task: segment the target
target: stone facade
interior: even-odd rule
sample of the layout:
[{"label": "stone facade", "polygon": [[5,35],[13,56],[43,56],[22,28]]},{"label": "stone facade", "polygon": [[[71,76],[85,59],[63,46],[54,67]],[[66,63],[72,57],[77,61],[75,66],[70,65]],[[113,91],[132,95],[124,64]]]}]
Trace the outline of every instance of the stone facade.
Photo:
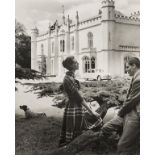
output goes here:
[{"label": "stone facade", "polygon": [[49,26],[47,33],[40,35],[37,28],[32,29],[31,40],[31,68],[45,73],[47,75],[54,75],[59,77],[64,76],[65,70],[62,66],[62,62],[66,57],[70,55],[74,55],[77,59],[79,63],[79,67],[78,74],[81,78],[86,73],[98,69],[102,69],[107,74],[114,76],[122,76],[126,73],[125,70],[125,63],[126,59],[130,56],[134,56],[139,57],[140,53],[140,21],[139,16],[126,16],[119,12],[115,10],[114,0],[105,0],[101,2],[101,7],[99,12],[96,16],[80,21],[79,18],[78,12],[76,12],[75,23],[70,23],[69,15],[66,21],[64,20],[63,24],[59,25],[57,21],[53,26]]}]

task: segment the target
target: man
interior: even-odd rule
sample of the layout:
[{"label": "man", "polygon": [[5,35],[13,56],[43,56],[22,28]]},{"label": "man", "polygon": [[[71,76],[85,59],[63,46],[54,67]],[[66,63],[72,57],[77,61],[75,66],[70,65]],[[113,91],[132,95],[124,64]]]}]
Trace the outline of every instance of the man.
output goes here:
[{"label": "man", "polygon": [[133,57],[128,60],[127,70],[129,75],[133,77],[132,78],[129,90],[128,91],[127,98],[124,103],[122,107],[119,111],[117,116],[115,117],[110,121],[105,124],[104,125],[102,128],[101,134],[104,138],[104,135],[108,134],[112,131],[116,130],[122,127],[123,127],[123,132],[118,143],[118,153],[121,155],[130,155],[135,154],[136,147],[135,142],[139,141],[140,129],[140,62],[138,58],[134,57]]}]

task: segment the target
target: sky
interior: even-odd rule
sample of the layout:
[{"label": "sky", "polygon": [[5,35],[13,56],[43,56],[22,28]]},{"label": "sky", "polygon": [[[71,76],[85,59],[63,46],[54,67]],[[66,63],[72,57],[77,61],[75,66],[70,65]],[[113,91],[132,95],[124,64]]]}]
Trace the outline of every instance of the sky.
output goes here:
[{"label": "sky", "polygon": [[[60,20],[61,22],[62,12],[63,12],[62,5],[64,5],[64,11],[66,18],[69,13],[69,17],[74,21],[75,19],[76,11],[78,11],[80,20],[94,16],[98,14],[98,10],[100,9],[102,0],[15,0],[15,16],[16,20],[23,24],[25,27],[27,32],[30,33],[31,29],[35,26],[37,26],[38,27],[40,32],[43,33],[47,31],[49,23],[53,24],[57,18],[59,22]],[[115,9],[119,11],[120,11],[126,15],[130,15],[132,12],[141,10],[140,9],[140,0],[115,0]]]}]

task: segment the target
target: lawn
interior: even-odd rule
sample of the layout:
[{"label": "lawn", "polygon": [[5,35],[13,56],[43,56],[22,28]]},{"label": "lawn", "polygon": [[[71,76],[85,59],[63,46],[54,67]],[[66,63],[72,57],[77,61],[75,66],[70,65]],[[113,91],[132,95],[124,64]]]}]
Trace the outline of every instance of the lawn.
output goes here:
[{"label": "lawn", "polygon": [[[62,119],[53,117],[29,119],[26,119],[22,118],[18,115],[16,115],[15,126],[16,124],[15,133],[15,138],[16,136],[15,143],[15,147],[16,155],[51,155],[51,152],[58,147],[59,136],[61,128],[61,123]],[[108,152],[104,153],[104,147],[100,146],[97,151],[97,149],[93,149],[94,146],[93,145],[86,148],[86,149],[76,154],[81,155],[100,155],[98,154],[107,155],[113,155],[117,153]]]},{"label": "lawn", "polygon": [[21,118],[18,116],[16,116],[15,125],[15,145],[16,155],[50,155],[50,152],[57,147],[58,143],[59,136],[61,127],[61,121],[63,121],[59,118],[54,118],[52,117],[31,119],[27,120],[28,119]]}]

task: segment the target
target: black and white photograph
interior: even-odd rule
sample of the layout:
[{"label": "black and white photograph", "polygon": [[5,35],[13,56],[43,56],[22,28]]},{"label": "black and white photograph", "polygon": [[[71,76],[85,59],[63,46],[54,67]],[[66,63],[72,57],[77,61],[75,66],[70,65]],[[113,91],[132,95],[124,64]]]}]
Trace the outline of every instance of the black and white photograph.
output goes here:
[{"label": "black and white photograph", "polygon": [[15,154],[18,155],[140,155],[140,55],[140,0],[15,0],[15,93]]}]

